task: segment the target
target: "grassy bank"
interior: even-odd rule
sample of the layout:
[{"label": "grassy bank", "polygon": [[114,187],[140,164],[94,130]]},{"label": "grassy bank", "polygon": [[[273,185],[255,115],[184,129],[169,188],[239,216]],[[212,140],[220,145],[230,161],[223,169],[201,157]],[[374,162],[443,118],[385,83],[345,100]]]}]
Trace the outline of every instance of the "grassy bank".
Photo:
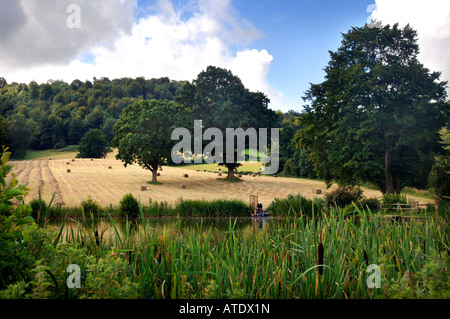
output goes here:
[{"label": "grassy bank", "polygon": [[[249,216],[252,212],[252,208],[247,204],[239,200],[230,200],[226,199],[216,200],[186,200],[180,199],[177,203],[171,204],[164,202],[158,202],[150,200],[148,204],[141,204],[143,217],[150,217],[228,217]],[[33,216],[35,219],[42,218],[60,218],[69,217],[74,218],[91,217],[108,217],[109,215],[115,217],[139,217],[140,213],[137,210],[134,212],[127,211],[119,206],[102,207],[90,199],[82,202],[80,206],[76,207],[62,207],[59,205],[49,205],[43,201],[40,205],[38,200],[31,204],[33,211]]]},{"label": "grassy bank", "polygon": [[[360,214],[361,218],[345,218],[341,209],[327,211],[321,218],[306,219],[300,217],[290,218],[288,222],[265,233],[256,232],[251,238],[245,237],[232,220],[222,240],[218,242],[212,239],[211,231],[201,235],[192,230],[161,234],[151,227],[133,228],[131,224],[125,227],[125,233],[106,239],[92,230],[81,229],[76,233],[70,233],[64,238],[58,237],[62,230],[30,228],[25,230],[26,243],[41,262],[24,271],[28,280],[20,281],[0,292],[0,296],[10,296],[30,298],[143,298],[167,299],[180,298],[254,299],[303,298],[314,299],[335,298],[350,299],[393,298],[448,298],[449,290],[448,258],[449,238],[449,223],[438,217],[421,222],[412,220],[408,223],[389,221],[369,211]],[[68,275],[66,268],[68,264],[78,264],[81,270],[81,289],[68,289],[65,284]],[[381,288],[369,288],[368,283],[372,263],[380,268]]]}]

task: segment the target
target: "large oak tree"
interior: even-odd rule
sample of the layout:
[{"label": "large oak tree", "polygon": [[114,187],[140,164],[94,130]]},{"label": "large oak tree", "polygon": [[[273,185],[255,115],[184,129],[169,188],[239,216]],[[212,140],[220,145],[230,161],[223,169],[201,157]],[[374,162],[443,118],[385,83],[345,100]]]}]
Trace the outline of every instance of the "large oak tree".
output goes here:
[{"label": "large oak tree", "polygon": [[[176,100],[182,103],[191,110],[195,120],[202,120],[202,125],[207,128],[217,128],[224,132],[229,128],[241,128],[244,130],[251,128],[271,128],[277,119],[274,111],[268,108],[269,100],[265,94],[261,92],[251,92],[245,87],[239,78],[230,71],[222,68],[212,66],[208,66],[206,70],[198,74],[197,78],[190,83],[186,84],[183,91]],[[226,154],[225,148],[223,154],[224,161],[223,165],[227,167],[228,171],[227,179],[234,179],[234,169],[240,165],[236,160],[238,155],[234,149],[235,162],[225,162]]]},{"label": "large oak tree", "polygon": [[114,126],[113,130],[114,134],[113,145],[118,148],[118,153],[116,157],[124,162],[124,166],[130,165],[135,163],[152,172],[152,181],[157,182],[157,173],[158,167],[166,164],[170,158],[173,144],[171,137],[172,131],[178,127],[183,127],[189,117],[189,111],[179,104],[172,101],[152,100],[144,100],[136,102],[124,109],[122,116]]},{"label": "large oak tree", "polygon": [[305,114],[301,119],[304,129],[297,131],[296,142],[309,151],[308,155],[320,177],[326,180],[329,184],[333,181],[343,184],[354,185],[363,182],[375,183],[383,193],[400,193],[403,181],[422,181],[426,184],[426,178],[434,161],[434,156],[443,148],[439,144],[439,131],[447,122],[449,111],[445,102],[445,82],[439,82],[440,73],[431,72],[418,61],[417,33],[408,25],[402,29],[397,25],[372,28],[366,26],[352,29],[343,36],[341,45],[336,52],[330,52],[331,58],[325,70],[326,74],[324,82],[311,85],[304,98],[310,104],[305,107]]}]

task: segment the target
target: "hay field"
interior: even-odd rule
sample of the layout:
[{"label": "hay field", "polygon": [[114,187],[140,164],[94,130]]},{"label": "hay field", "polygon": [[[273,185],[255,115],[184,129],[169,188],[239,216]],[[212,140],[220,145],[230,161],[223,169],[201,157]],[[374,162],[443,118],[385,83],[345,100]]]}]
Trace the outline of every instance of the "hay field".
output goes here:
[{"label": "hay field", "polygon": [[[231,183],[218,180],[219,176],[211,172],[206,172],[183,168],[163,167],[157,181],[164,183],[160,185],[147,184],[151,179],[151,172],[143,169],[136,165],[129,166],[125,168],[122,163],[114,158],[114,153],[109,153],[106,159],[91,159],[54,158],[45,158],[23,161],[12,161],[13,171],[21,184],[26,184],[30,190],[25,202],[38,197],[38,192],[40,187],[42,196],[48,203],[55,192],[54,203],[66,206],[79,206],[81,202],[90,196],[103,206],[117,205],[123,196],[128,193],[132,193],[136,198],[140,198],[143,204],[147,204],[150,198],[154,201],[164,201],[172,203],[180,199],[240,199],[249,203],[249,195],[256,195],[266,208],[276,198],[283,198],[290,194],[296,194],[300,193],[304,196],[310,198],[323,195],[313,195],[312,189],[319,188],[325,192],[326,188],[324,182],[301,179],[275,177],[271,176],[260,176],[242,175],[243,182]],[[365,195],[369,197],[378,197],[382,194],[376,190],[364,189]],[[416,198],[422,203],[429,202],[423,198]],[[148,186],[146,191],[141,190],[142,185]],[[183,184],[187,185],[185,189],[181,188]],[[188,178],[184,178],[184,174],[188,174]],[[66,169],[72,170],[69,174]]]}]

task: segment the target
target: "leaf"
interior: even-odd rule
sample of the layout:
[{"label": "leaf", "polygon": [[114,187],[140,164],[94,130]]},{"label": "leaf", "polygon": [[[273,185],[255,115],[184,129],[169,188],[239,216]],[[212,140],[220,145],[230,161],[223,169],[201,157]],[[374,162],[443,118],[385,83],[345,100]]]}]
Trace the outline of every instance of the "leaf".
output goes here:
[{"label": "leaf", "polygon": [[34,218],[30,216],[26,216],[26,217],[19,218],[16,223],[17,226],[27,224],[33,223],[34,222]]}]

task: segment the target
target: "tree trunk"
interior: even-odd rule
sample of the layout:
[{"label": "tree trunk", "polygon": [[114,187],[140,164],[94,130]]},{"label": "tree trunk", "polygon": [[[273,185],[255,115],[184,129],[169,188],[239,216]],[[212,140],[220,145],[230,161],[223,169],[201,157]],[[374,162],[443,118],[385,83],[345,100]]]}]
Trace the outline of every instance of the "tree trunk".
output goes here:
[{"label": "tree trunk", "polygon": [[234,173],[234,168],[235,168],[234,164],[232,165],[227,165],[228,170],[228,174],[226,178],[228,180],[233,179],[235,178]]},{"label": "tree trunk", "polygon": [[157,175],[158,167],[154,168],[151,169],[152,175],[152,182],[157,182]]},{"label": "tree trunk", "polygon": [[386,192],[387,194],[391,194],[395,193],[395,189],[393,181],[393,179],[391,171],[391,163],[390,150],[388,147],[385,152],[385,180]]},{"label": "tree trunk", "polygon": [[401,190],[401,184],[399,176],[398,175],[395,177],[395,181],[396,193],[399,194],[400,194]]}]

